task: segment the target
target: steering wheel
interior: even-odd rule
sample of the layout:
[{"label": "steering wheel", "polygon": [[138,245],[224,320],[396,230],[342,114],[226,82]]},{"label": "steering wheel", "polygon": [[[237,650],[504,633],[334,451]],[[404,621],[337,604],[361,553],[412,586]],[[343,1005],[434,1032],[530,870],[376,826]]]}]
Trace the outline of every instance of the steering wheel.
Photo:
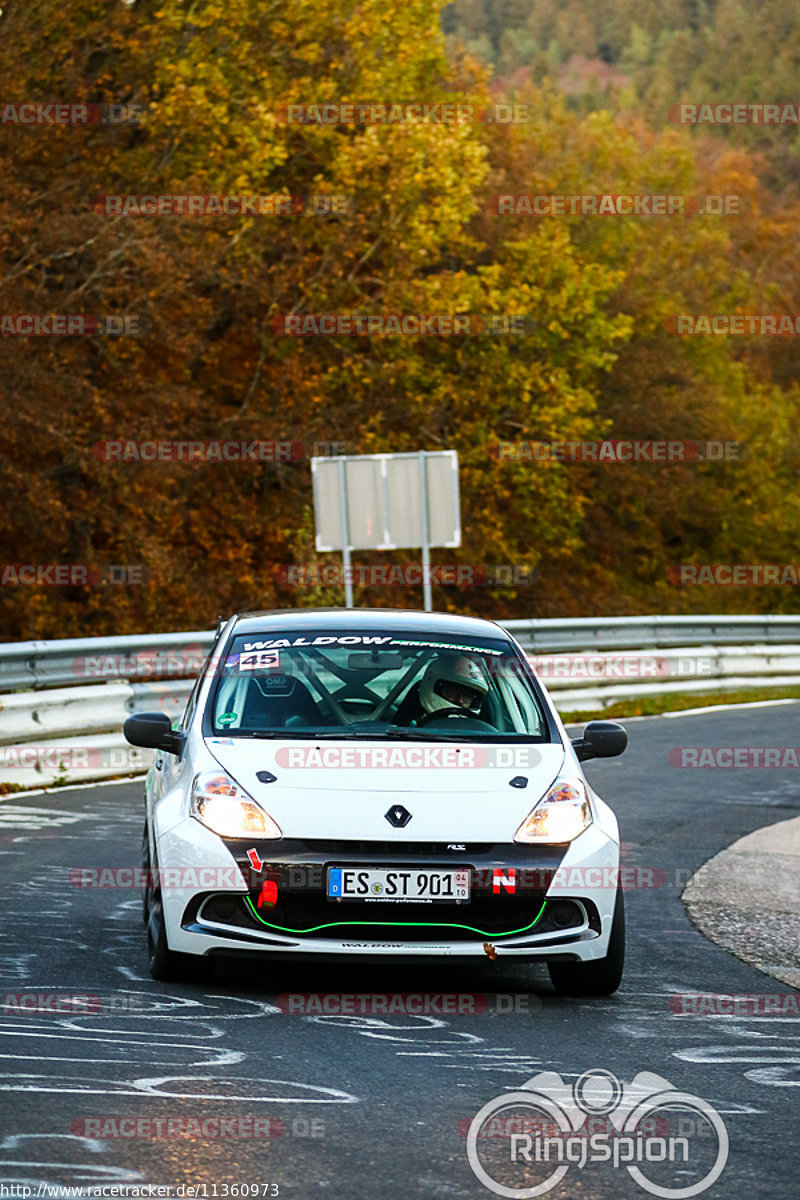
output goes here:
[{"label": "steering wheel", "polygon": [[440,709],[426,714],[417,721],[418,726],[426,725],[431,721],[455,716],[464,718],[477,719],[473,713],[459,706],[454,706],[444,709]]}]

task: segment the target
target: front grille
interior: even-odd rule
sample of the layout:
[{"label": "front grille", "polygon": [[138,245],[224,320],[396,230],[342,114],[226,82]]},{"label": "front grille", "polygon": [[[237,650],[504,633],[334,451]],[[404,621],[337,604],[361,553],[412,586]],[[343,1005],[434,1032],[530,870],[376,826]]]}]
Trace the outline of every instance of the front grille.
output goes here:
[{"label": "front grille", "polygon": [[[491,853],[494,848],[492,844],[486,843],[402,842],[396,841],[306,840],[302,843],[310,852],[324,854],[332,859],[342,856],[364,853],[369,855],[394,856],[399,855],[414,856],[441,855],[445,857],[455,853],[471,857]],[[456,851],[449,848],[454,844],[462,848]]]},{"label": "front grille", "polygon": [[[467,941],[518,935],[522,932],[539,932],[544,893],[528,892],[523,901],[490,895],[474,896],[470,902],[461,904],[439,903],[431,904],[351,901],[329,902],[324,896],[303,892],[283,891],[275,908],[261,909],[260,920],[243,898],[211,897],[202,908],[203,918],[279,934],[339,940],[414,942],[425,941]],[[254,908],[258,896],[254,891],[250,896]]]},{"label": "front grille", "polygon": [[[419,942],[481,941],[558,930],[558,926],[547,927],[547,911],[542,912],[546,892],[565,851],[563,846],[530,847],[484,843],[326,840],[291,840],[278,847],[265,842],[257,846],[262,865],[256,871],[250,865],[241,844],[231,845],[249,889],[247,904],[242,897],[235,899],[235,915],[231,909],[232,897],[212,897],[202,910],[205,918],[276,936],[355,941]],[[469,901],[400,902],[327,899],[327,873],[331,866],[421,865],[433,867],[471,870],[472,889]],[[516,867],[519,885],[514,893],[503,888],[494,893],[494,870]],[[277,904],[258,909],[258,900],[266,879],[277,883]],[[448,845],[466,846],[464,850],[448,850]]]}]

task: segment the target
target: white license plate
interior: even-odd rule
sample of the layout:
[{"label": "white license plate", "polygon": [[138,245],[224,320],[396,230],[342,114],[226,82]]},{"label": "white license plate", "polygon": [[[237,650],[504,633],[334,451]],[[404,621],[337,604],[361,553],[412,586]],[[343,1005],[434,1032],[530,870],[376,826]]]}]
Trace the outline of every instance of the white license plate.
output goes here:
[{"label": "white license plate", "polygon": [[356,867],[330,867],[328,873],[327,896],[333,899],[402,902],[406,901],[425,902],[431,901],[452,902],[469,900],[470,892],[470,869],[449,870],[425,869],[413,867],[381,868],[364,869]]}]

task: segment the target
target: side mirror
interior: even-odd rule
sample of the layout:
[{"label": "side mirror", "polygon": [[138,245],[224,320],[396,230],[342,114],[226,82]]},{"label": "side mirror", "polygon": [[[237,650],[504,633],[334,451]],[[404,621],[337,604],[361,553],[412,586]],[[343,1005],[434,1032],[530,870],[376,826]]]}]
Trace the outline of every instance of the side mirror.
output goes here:
[{"label": "side mirror", "polygon": [[606,758],[618,756],[624,752],[628,743],[627,731],[617,722],[596,720],[587,724],[581,737],[572,740],[572,745],[580,762],[596,758]]},{"label": "side mirror", "polygon": [[126,719],[122,730],[127,741],[134,746],[165,751],[178,756],[182,755],[186,735],[181,732],[173,730],[170,717],[164,713],[137,713]]}]

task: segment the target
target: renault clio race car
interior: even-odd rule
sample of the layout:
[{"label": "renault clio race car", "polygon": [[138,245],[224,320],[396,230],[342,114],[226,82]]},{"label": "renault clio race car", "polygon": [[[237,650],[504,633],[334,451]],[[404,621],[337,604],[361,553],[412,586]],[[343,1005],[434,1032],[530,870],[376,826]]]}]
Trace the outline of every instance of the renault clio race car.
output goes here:
[{"label": "renault clio race car", "polygon": [[151,973],[155,979],[178,978],[202,957],[245,953],[265,958],[464,960],[545,961],[557,992],[609,995],[620,985],[624,956],[623,896],[619,886],[619,837],[616,816],[585,781],[580,761],[620,754],[628,742],[624,729],[612,722],[590,722],[573,742],[518,643],[497,624],[479,619],[409,611],[308,609],[235,615],[221,628],[176,730],[165,713],[138,713],[124,723],[128,742],[158,751],[146,781],[143,852],[147,883],[144,904]]}]

